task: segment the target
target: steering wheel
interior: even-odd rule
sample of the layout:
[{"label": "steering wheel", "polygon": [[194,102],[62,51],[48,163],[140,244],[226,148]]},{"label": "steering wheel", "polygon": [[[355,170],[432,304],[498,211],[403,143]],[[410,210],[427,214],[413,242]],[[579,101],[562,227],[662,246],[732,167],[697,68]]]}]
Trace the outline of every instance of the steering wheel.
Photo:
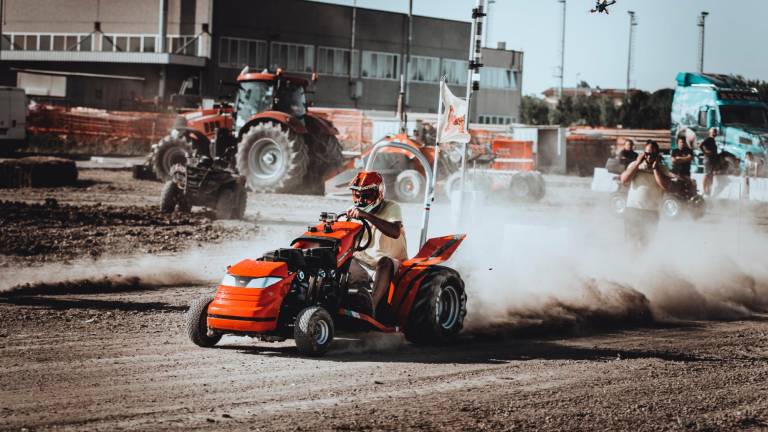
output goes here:
[{"label": "steering wheel", "polygon": [[341,220],[342,217],[349,221],[353,221],[352,220],[360,222],[363,225],[365,233],[367,234],[367,240],[365,245],[358,245],[355,251],[363,251],[367,249],[371,245],[372,241],[372,230],[370,224],[366,220],[357,218],[353,218],[349,217],[346,213],[342,213],[337,216],[336,220]]}]

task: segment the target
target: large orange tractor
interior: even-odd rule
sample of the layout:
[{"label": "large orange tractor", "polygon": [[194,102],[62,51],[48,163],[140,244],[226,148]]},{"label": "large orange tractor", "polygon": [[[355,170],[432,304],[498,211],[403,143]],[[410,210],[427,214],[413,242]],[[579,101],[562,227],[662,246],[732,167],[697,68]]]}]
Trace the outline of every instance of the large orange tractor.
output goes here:
[{"label": "large orange tractor", "polygon": [[186,162],[187,155],[205,156],[223,159],[246,178],[246,183],[251,190],[269,192],[310,192],[322,183],[323,176],[341,166],[343,162],[341,147],[336,137],[338,131],[330,122],[309,111],[306,95],[310,81],[303,78],[285,75],[278,69],[276,73],[250,71],[246,66],[237,78],[237,91],[234,105],[223,104],[209,109],[200,109],[184,113],[178,117],[169,135],[153,146],[146,165],[158,179],[168,180],[173,165]]}]

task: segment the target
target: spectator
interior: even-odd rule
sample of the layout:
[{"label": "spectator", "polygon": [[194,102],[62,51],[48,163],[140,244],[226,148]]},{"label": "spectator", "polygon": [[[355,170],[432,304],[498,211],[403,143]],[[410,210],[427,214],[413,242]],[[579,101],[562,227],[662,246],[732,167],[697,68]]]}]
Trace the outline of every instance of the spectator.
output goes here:
[{"label": "spectator", "polygon": [[684,136],[680,136],[677,140],[677,147],[671,152],[672,166],[672,172],[681,177],[690,178],[691,170],[691,165],[693,158],[693,151]]},{"label": "spectator", "polygon": [[704,173],[703,186],[704,194],[708,196],[711,194],[711,188],[714,176],[719,170],[719,160],[716,139],[718,132],[717,128],[711,128],[709,131],[709,135],[700,145],[700,149],[704,156]]},{"label": "spectator", "polygon": [[637,159],[638,153],[634,151],[634,141],[628,138],[624,140],[623,149],[619,153],[618,157],[620,162],[624,167],[626,169],[629,165],[631,163]]},{"label": "spectator", "polygon": [[629,186],[624,215],[625,233],[626,238],[637,246],[645,246],[655,232],[659,219],[659,211],[663,198],[664,193],[670,186],[670,176],[663,163],[658,143],[650,140],[646,143],[645,150],[634,162],[632,162],[621,176],[622,183]]}]

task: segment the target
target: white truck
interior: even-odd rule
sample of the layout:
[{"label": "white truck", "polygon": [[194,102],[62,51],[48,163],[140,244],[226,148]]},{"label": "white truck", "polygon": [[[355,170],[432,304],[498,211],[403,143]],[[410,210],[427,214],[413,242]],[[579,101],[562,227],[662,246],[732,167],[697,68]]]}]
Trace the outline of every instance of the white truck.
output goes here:
[{"label": "white truck", "polygon": [[0,153],[8,153],[22,147],[26,144],[26,137],[27,99],[24,89],[14,87],[0,86]]}]

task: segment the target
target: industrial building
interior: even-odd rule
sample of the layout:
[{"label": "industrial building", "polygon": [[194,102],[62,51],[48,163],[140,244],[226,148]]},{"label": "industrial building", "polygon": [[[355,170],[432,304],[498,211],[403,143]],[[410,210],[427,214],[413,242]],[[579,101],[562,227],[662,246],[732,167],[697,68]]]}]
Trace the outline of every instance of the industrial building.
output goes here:
[{"label": "industrial building", "polygon": [[[135,0],[128,2],[113,0],[3,0],[0,34],[0,85],[19,85],[34,97],[79,106],[129,110],[160,106],[181,94],[214,98],[226,96],[228,87],[245,65],[258,69],[269,68],[307,76],[316,71],[320,77],[312,98],[316,106],[394,112],[402,73],[407,75],[407,104],[409,112],[434,113],[437,108],[439,78],[444,74],[456,95],[465,94],[470,22],[415,16],[411,19],[412,38],[408,45],[409,18],[404,14],[302,0]],[[523,53],[505,49],[502,43],[497,49],[483,48],[485,66],[481,72],[481,88],[473,106],[471,121],[492,124],[507,124],[519,121]]]}]

